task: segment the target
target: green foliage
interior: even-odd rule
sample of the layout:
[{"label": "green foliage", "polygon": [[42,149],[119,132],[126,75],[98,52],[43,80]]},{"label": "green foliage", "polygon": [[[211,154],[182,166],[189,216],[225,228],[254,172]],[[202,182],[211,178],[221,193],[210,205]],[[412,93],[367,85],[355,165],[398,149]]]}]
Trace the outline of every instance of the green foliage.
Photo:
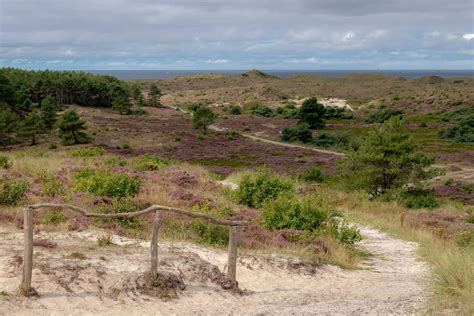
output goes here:
[{"label": "green foliage", "polygon": [[257,115],[267,117],[273,117],[275,113],[273,111],[271,108],[257,101],[255,101],[250,104],[250,113],[254,115]]},{"label": "green foliage", "polygon": [[356,243],[362,240],[362,236],[358,228],[354,226],[350,226],[345,220],[338,224],[336,229],[334,231],[337,238],[343,243],[347,245],[353,246]]},{"label": "green foliage", "polygon": [[193,127],[196,128],[203,128],[205,135],[207,132],[207,127],[215,122],[217,118],[217,115],[213,112],[211,108],[203,106],[199,107],[199,109],[198,107],[193,116]]},{"label": "green foliage", "polygon": [[228,108],[228,113],[231,115],[240,115],[242,114],[242,110],[240,106],[236,105],[230,105],[229,110]]},{"label": "green foliage", "polygon": [[408,184],[418,185],[423,180],[430,178],[433,175],[425,169],[434,162],[434,158],[431,158],[417,152],[415,142],[411,135],[406,131],[404,122],[398,117],[394,117],[385,122],[382,127],[374,129],[362,138],[359,148],[350,150],[347,155],[346,166],[352,173],[354,184],[361,189],[366,190],[374,196],[381,195],[392,189],[400,188]]},{"label": "green foliage", "polygon": [[100,247],[104,247],[109,246],[114,244],[113,241],[112,236],[110,235],[103,235],[98,237],[97,238],[97,242],[99,246]]},{"label": "green foliage", "polygon": [[22,122],[18,131],[18,135],[23,138],[30,139],[30,144],[35,146],[37,136],[46,132],[46,126],[44,122],[37,113],[31,112]]},{"label": "green foliage", "polygon": [[57,144],[53,143],[49,143],[48,145],[48,149],[51,150],[53,150],[58,148]]},{"label": "green foliage", "polygon": [[324,177],[321,171],[318,167],[313,167],[305,171],[301,174],[299,176],[300,179],[306,182],[322,182],[324,181]]},{"label": "green foliage", "polygon": [[118,96],[114,98],[112,102],[112,108],[113,110],[125,115],[130,114],[131,110],[131,105],[128,97],[126,96]]},{"label": "green foliage", "polygon": [[141,182],[138,178],[134,178],[122,173],[114,173],[109,171],[90,169],[83,169],[74,174],[74,188],[78,191],[83,191],[95,194],[99,196],[106,196],[112,198],[122,198],[135,196],[140,191]]},{"label": "green foliage", "polygon": [[63,185],[60,181],[53,173],[49,172],[45,172],[41,174],[40,175],[40,179],[42,183],[43,191],[46,195],[50,197],[54,197],[60,195],[64,193],[64,189]]},{"label": "green foliage", "polygon": [[431,209],[437,208],[440,204],[432,192],[428,190],[418,189],[411,189],[402,193],[401,197],[404,204],[407,208],[416,209],[426,208]]},{"label": "green foliage", "polygon": [[139,157],[137,157],[134,161],[134,166],[137,170],[142,171],[156,171],[161,169],[167,166],[171,163],[169,159],[158,157],[160,156],[150,155],[143,155]]},{"label": "green foliage", "polygon": [[[147,207],[145,205],[138,201],[128,198],[114,200],[112,207],[106,206],[100,212],[108,214],[113,214],[139,211]],[[111,221],[115,221],[125,228],[132,229],[140,229],[141,225],[138,217],[120,217],[118,218],[111,219]]]},{"label": "green foliage", "polygon": [[331,210],[324,205],[318,205],[310,200],[294,198],[287,195],[281,195],[273,199],[267,200],[263,207],[263,225],[267,228],[274,230],[284,229],[288,229],[310,231],[314,231],[322,227],[325,222],[330,216]]},{"label": "green foliage", "polygon": [[41,118],[43,122],[45,127],[49,130],[53,129],[54,126],[57,120],[56,115],[58,107],[55,101],[51,96],[48,96],[42,100],[41,103],[40,107],[41,113]]},{"label": "green foliage", "polygon": [[324,128],[325,124],[325,109],[323,105],[319,103],[316,98],[312,97],[305,100],[300,108],[298,113],[298,117],[301,123],[307,123],[311,129],[320,129]]},{"label": "green foliage", "polygon": [[301,123],[297,125],[299,126],[293,127],[288,127],[284,128],[281,134],[281,139],[286,142],[299,141],[306,143],[313,141],[312,132],[310,128],[308,123]]},{"label": "green foliage", "polygon": [[67,110],[62,116],[59,122],[59,137],[61,138],[64,145],[69,145],[87,143],[90,141],[90,137],[83,131],[87,129],[85,121],[80,118],[76,111],[72,110]]},{"label": "green foliage", "polygon": [[93,157],[102,156],[105,152],[104,148],[98,147],[85,147],[81,148],[75,149],[69,152],[71,156],[76,157]]},{"label": "green foliage", "polygon": [[0,205],[16,206],[23,202],[26,197],[26,193],[30,190],[30,185],[28,181],[24,180],[14,180],[0,179]]},{"label": "green foliage", "polygon": [[66,219],[64,215],[61,211],[48,211],[44,216],[42,220],[42,223],[48,225],[56,225],[61,223],[65,221]]},{"label": "green foliage", "polygon": [[334,119],[345,120],[354,119],[355,117],[353,113],[348,112],[345,108],[339,107],[335,107],[327,106],[329,107],[325,107],[325,111],[324,116],[325,119]]},{"label": "green foliage", "polygon": [[18,119],[17,115],[7,107],[3,107],[0,103],[0,145],[8,145],[11,141],[12,137],[17,125]]},{"label": "green foliage", "polygon": [[106,158],[104,161],[105,164],[111,166],[124,166],[128,164],[128,161],[124,159],[123,159],[113,156]]},{"label": "green foliage", "polygon": [[210,224],[201,220],[193,220],[191,226],[194,232],[200,237],[202,242],[215,246],[224,246],[228,245],[229,235],[228,227],[220,225]]},{"label": "green foliage", "polygon": [[4,155],[0,155],[0,168],[3,169],[9,169],[11,167],[11,163],[8,157]]},{"label": "green foliage", "polygon": [[147,102],[149,106],[151,106],[156,107],[161,106],[160,101],[160,96],[162,95],[161,91],[156,84],[152,84],[150,87],[148,96],[148,100]]},{"label": "green foliage", "polygon": [[442,120],[447,122],[450,121],[461,121],[468,117],[474,116],[474,107],[472,106],[468,106],[453,111],[449,111],[444,113],[441,118]]},{"label": "green foliage", "polygon": [[371,114],[367,120],[365,121],[368,123],[383,123],[393,117],[397,117],[401,118],[402,117],[404,113],[402,110],[398,109],[384,109],[386,110],[379,111]]},{"label": "green foliage", "polygon": [[240,204],[246,205],[250,207],[261,207],[266,201],[274,199],[281,194],[286,193],[290,193],[294,191],[294,184],[289,180],[281,176],[270,174],[267,170],[254,174],[246,174],[240,181],[238,189],[234,191],[236,201]]},{"label": "green foliage", "polygon": [[335,134],[324,133],[320,133],[314,138],[313,142],[316,146],[323,147],[330,147],[347,148],[349,145],[349,141],[345,135]]},{"label": "green foliage", "polygon": [[446,139],[450,139],[457,143],[474,143],[474,114],[461,120],[457,126],[450,127],[445,131],[440,132],[440,137]]}]

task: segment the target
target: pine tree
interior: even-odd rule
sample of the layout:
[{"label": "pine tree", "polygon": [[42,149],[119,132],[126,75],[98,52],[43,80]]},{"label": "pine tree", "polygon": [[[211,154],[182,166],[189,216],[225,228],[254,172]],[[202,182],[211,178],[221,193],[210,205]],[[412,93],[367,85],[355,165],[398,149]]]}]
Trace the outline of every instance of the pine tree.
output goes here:
[{"label": "pine tree", "polygon": [[33,112],[31,112],[21,123],[18,133],[20,137],[26,138],[31,140],[31,145],[36,145],[36,137],[41,134],[45,133],[46,129],[44,123],[41,119],[39,115]]},{"label": "pine tree", "polygon": [[312,97],[304,101],[300,109],[298,115],[299,120],[300,118],[300,123],[307,123],[311,129],[320,129],[324,128],[325,122],[324,116],[325,114],[325,109],[323,105],[319,103],[316,98]]},{"label": "pine tree", "polygon": [[157,84],[152,84],[149,91],[148,105],[157,107],[161,105],[159,99],[162,94],[161,95],[161,90],[155,85]]},{"label": "pine tree", "polygon": [[50,96],[48,96],[42,100],[41,103],[40,107],[41,111],[41,118],[44,123],[45,127],[49,130],[52,130],[57,120],[56,116],[57,106],[55,100]]},{"label": "pine tree", "polygon": [[193,127],[196,128],[202,127],[204,131],[205,135],[207,132],[207,127],[216,121],[217,116],[212,110],[212,109],[206,106],[200,106],[195,112],[193,115]]},{"label": "pine tree", "polygon": [[10,141],[12,134],[15,129],[16,123],[18,119],[15,113],[14,113],[7,107],[2,107],[0,103],[0,145],[7,145]]},{"label": "pine tree", "polygon": [[64,145],[71,145],[76,144],[87,143],[90,141],[90,137],[83,131],[87,129],[86,122],[80,118],[76,111],[72,110],[67,110],[62,116],[58,124],[59,128],[59,137],[61,138]]},{"label": "pine tree", "polygon": [[112,109],[119,112],[121,114],[130,114],[131,109],[130,108],[130,102],[128,98],[128,97],[123,96],[119,96],[119,97],[114,98],[112,104]]}]

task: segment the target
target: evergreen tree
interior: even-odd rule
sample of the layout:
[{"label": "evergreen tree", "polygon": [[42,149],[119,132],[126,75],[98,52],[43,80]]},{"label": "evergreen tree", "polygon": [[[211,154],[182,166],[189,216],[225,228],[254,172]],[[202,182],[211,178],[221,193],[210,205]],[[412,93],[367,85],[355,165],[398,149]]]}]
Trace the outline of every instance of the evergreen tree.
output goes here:
[{"label": "evergreen tree", "polygon": [[10,141],[11,137],[16,126],[16,123],[18,119],[15,113],[13,113],[8,107],[0,105],[0,145],[7,145]]},{"label": "evergreen tree", "polygon": [[145,101],[143,95],[144,94],[139,94],[137,98],[135,99],[136,101],[136,105],[139,107],[141,107],[145,105]]},{"label": "evergreen tree", "polygon": [[48,130],[52,130],[57,120],[56,116],[57,106],[57,105],[55,101],[51,96],[48,96],[42,100],[41,103],[40,107],[41,111],[41,118],[44,123],[45,126]]},{"label": "evergreen tree", "polygon": [[119,112],[121,114],[129,114],[131,110],[130,107],[131,106],[128,97],[123,96],[119,96],[119,97],[114,98],[112,104],[112,109]]},{"label": "evergreen tree", "polygon": [[298,117],[301,123],[307,123],[311,129],[320,129],[324,128],[325,122],[324,116],[325,114],[325,109],[323,105],[319,103],[316,98],[312,97],[304,101],[298,113]]},{"label": "evergreen tree", "polygon": [[45,133],[46,129],[43,121],[38,114],[32,112],[27,115],[24,121],[21,122],[18,134],[21,137],[26,138],[31,140],[31,145],[36,145],[36,137],[41,134]]},{"label": "evergreen tree", "polygon": [[201,106],[194,112],[193,117],[193,126],[194,128],[198,128],[202,127],[204,131],[205,135],[207,132],[207,127],[216,121],[217,117],[217,116],[212,110],[212,109],[206,106]]},{"label": "evergreen tree", "polygon": [[59,137],[61,138],[64,145],[71,145],[76,144],[87,143],[90,141],[90,137],[83,131],[87,129],[85,121],[80,118],[76,111],[72,110],[67,110],[62,116],[59,122]]},{"label": "evergreen tree", "polygon": [[158,88],[156,84],[152,84],[149,91],[148,105],[151,106],[155,106],[157,107],[161,105],[159,99],[162,94],[161,95],[161,90]]}]

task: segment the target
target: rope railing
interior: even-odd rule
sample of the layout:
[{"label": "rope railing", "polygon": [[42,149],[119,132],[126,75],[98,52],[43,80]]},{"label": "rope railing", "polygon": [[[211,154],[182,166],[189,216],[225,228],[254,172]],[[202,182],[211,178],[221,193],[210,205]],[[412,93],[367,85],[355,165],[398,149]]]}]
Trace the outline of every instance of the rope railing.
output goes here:
[{"label": "rope railing", "polygon": [[108,214],[98,213],[92,213],[80,207],[68,204],[40,203],[27,206],[24,211],[24,251],[22,277],[20,291],[23,295],[28,296],[36,292],[31,286],[33,261],[33,211],[37,209],[46,208],[58,208],[64,210],[70,210],[78,213],[86,217],[97,218],[128,218],[155,212],[153,223],[150,250],[151,259],[150,266],[150,272],[153,277],[158,277],[158,233],[160,225],[160,211],[172,212],[192,218],[197,218],[202,219],[214,224],[229,226],[228,262],[227,267],[227,279],[236,284],[236,273],[237,253],[239,226],[246,225],[246,221],[228,220],[219,219],[203,214],[190,212],[183,209],[158,205],[153,205],[141,211]]}]

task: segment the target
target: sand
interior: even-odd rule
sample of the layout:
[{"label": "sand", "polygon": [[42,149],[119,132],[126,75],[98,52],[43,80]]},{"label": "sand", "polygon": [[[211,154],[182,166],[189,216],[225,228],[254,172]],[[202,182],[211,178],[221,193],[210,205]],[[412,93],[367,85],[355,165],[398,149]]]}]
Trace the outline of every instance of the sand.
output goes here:
[{"label": "sand", "polygon": [[[40,294],[38,298],[25,299],[14,294],[19,283],[20,268],[17,262],[22,250],[22,232],[14,228],[0,227],[0,292],[0,315],[198,315],[348,315],[361,314],[372,315],[413,314],[423,310],[427,297],[426,289],[428,270],[426,264],[416,259],[416,243],[398,240],[376,230],[361,226],[361,231],[365,238],[361,245],[374,254],[359,270],[346,270],[330,265],[313,265],[303,263],[296,258],[273,255],[239,255],[237,276],[243,295],[222,288],[210,280],[214,274],[225,270],[226,251],[185,243],[160,242],[160,271],[167,271],[180,276],[186,285],[185,291],[178,291],[178,298],[167,302],[145,295],[136,289],[137,279],[149,267],[149,255],[148,242],[113,236],[115,246],[100,248],[96,245],[96,238],[103,232],[90,230],[82,232],[44,233],[34,237],[49,238],[59,244],[56,249],[35,248],[35,258],[33,274],[33,285]],[[73,251],[79,251],[87,256],[85,260],[71,259],[68,255]]]}]

